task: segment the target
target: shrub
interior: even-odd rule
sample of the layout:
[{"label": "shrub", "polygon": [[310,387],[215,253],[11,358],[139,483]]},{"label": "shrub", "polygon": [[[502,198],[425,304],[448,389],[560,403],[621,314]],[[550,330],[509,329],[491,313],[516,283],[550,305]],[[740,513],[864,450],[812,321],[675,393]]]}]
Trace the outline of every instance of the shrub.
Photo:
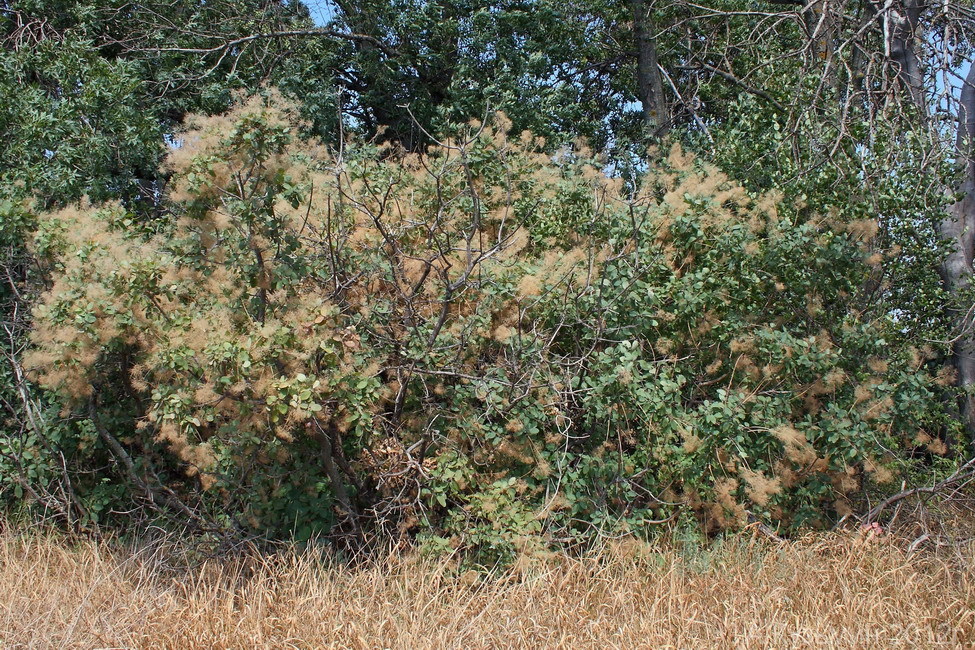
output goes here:
[{"label": "shrub", "polygon": [[893,318],[873,305],[880,253],[870,244],[875,224],[810,215],[772,195],[751,196],[727,176],[676,148],[632,190],[603,172],[584,148],[547,156],[531,134],[509,134],[503,114],[486,125],[471,123],[421,156],[361,142],[333,151],[295,138],[299,126],[293,108],[255,98],[225,116],[196,119],[169,156],[171,224],[150,230],[133,222],[118,205],[78,206],[41,217],[35,253],[51,268],[52,283],[35,312],[34,350],[27,360],[36,377],[131,457],[130,476],[176,496],[224,529],[303,538],[326,530],[360,542],[416,534],[430,549],[462,548],[484,563],[612,532],[645,532],[683,512],[696,515],[710,531],[744,525],[750,515],[786,528],[821,526],[848,512],[861,489],[892,480],[912,447],[938,444],[943,424],[923,351],[892,346]]}]

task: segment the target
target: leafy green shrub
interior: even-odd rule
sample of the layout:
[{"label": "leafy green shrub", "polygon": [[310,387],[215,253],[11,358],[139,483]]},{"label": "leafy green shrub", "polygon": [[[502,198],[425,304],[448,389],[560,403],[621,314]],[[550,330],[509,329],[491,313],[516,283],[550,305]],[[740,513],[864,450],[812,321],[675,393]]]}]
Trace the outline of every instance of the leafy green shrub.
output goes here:
[{"label": "leafy green shrub", "polygon": [[79,206],[41,217],[36,254],[50,265],[53,282],[35,313],[34,349],[27,362],[42,385],[57,391],[66,409],[88,413],[106,440],[117,439],[136,467],[129,473],[192,505],[201,516],[227,529],[304,537],[326,530],[362,541],[417,534],[430,549],[462,548],[481,562],[511,561],[514,554],[624,531],[643,533],[683,512],[693,513],[711,530],[739,527],[752,515],[785,528],[820,526],[849,512],[860,490],[892,480],[914,447],[938,448],[944,418],[933,392],[940,380],[924,372],[925,351],[892,347],[894,323],[866,291],[884,256],[870,245],[875,223],[805,218],[774,195],[750,196],[733,180],[676,149],[631,193],[580,150],[547,156],[530,134],[509,134],[503,114],[487,125],[473,123],[422,156],[357,142],[335,152],[294,137],[300,126],[291,107],[255,99],[224,116],[196,120],[170,155],[172,227],[152,233],[136,226],[119,206]]}]

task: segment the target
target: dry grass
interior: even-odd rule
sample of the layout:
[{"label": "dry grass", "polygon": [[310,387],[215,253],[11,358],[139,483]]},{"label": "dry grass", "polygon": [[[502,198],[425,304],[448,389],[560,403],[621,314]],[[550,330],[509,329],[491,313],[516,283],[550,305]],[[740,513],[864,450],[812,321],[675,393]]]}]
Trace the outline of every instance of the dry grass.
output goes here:
[{"label": "dry grass", "polygon": [[430,561],[397,557],[356,570],[335,567],[310,551],[176,569],[172,551],[156,546],[128,552],[89,542],[72,545],[45,536],[6,534],[0,538],[0,646],[7,648],[324,648],[632,648],[971,647],[975,640],[975,594],[970,553],[950,559],[905,552],[896,541],[867,542],[861,537],[822,537],[777,547],[752,547],[735,540],[693,554],[623,545],[596,558],[559,560],[523,567],[486,581]]}]

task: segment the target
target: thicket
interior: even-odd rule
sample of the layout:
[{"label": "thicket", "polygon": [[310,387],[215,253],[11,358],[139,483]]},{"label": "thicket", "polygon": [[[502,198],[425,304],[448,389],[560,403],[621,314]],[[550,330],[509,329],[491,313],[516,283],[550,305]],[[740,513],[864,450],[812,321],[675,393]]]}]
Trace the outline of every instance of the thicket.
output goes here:
[{"label": "thicket", "polygon": [[[457,127],[421,154],[355,138],[332,148],[306,136],[297,110],[273,94],[249,100],[223,116],[192,118],[170,148],[165,170],[172,176],[159,220],[136,219],[122,203],[81,204],[39,214],[32,250],[46,283],[33,313],[32,347],[23,365],[57,399],[31,434],[34,452],[6,480],[20,495],[26,474],[42,482],[69,464],[76,483],[68,500],[77,521],[121,521],[134,493],[200,530],[234,536],[338,536],[354,548],[397,537],[415,538],[428,550],[458,549],[487,564],[613,534],[647,535],[666,522],[700,522],[708,532],[738,528],[756,519],[782,530],[830,526],[873,492],[899,483],[914,461],[943,454],[954,426],[942,398],[952,375],[928,370],[935,351],[903,342],[895,314],[884,303],[883,267],[898,253],[879,244],[876,221],[819,211],[775,192],[751,193],[719,170],[673,146],[631,184],[613,176],[583,144],[550,152],[541,137],[513,132],[504,114]],[[42,449],[68,449],[69,459]]]}]

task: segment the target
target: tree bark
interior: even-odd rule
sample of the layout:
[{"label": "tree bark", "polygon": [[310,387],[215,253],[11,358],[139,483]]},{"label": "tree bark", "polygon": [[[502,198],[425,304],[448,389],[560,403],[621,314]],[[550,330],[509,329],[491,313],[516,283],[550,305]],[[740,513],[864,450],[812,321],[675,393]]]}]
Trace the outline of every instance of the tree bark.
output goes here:
[{"label": "tree bark", "polygon": [[939,234],[951,249],[940,269],[943,282],[952,299],[952,314],[955,320],[956,334],[953,344],[953,360],[957,375],[957,385],[963,392],[960,403],[962,420],[970,444],[975,444],[975,363],[975,326],[972,310],[966,307],[966,300],[970,301],[969,291],[971,284],[975,254],[975,65],[972,65],[964,82],[960,99],[956,148],[958,161],[964,172],[957,192],[962,197],[949,208],[946,218],[939,224]]},{"label": "tree bark", "polygon": [[663,95],[663,79],[660,71],[653,25],[649,13],[650,9],[645,0],[630,0],[633,17],[633,27],[637,56],[637,77],[638,93],[642,108],[644,124],[647,133],[654,138],[664,136],[670,127],[670,118]]},{"label": "tree bark", "polygon": [[885,16],[885,30],[889,35],[888,46],[891,59],[898,64],[898,79],[923,117],[929,116],[928,105],[924,92],[922,72],[915,47],[916,34],[924,4],[919,0],[908,0],[903,7],[890,8]]}]

